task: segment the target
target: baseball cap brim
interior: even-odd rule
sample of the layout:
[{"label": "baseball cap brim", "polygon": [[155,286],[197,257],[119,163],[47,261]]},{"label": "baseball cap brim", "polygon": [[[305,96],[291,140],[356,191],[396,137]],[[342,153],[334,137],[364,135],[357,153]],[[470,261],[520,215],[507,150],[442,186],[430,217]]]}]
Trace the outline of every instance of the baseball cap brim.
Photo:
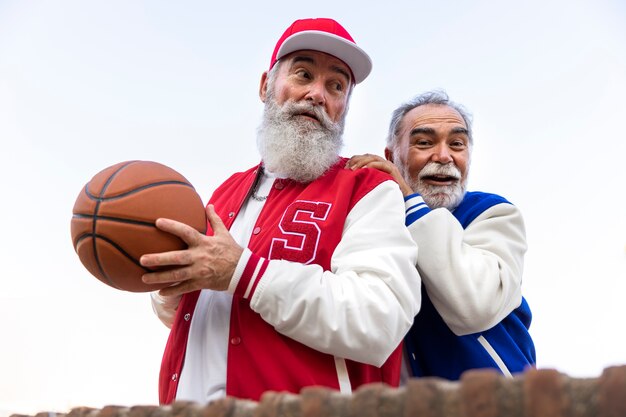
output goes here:
[{"label": "baseball cap brim", "polygon": [[343,61],[350,69],[354,77],[355,83],[360,83],[368,76],[372,68],[372,62],[369,56],[359,47],[355,43],[350,42],[339,36],[324,31],[307,30],[309,31],[298,32],[288,37],[281,45],[276,55],[277,60],[293,52],[300,50],[313,50],[323,52],[331,55]]}]

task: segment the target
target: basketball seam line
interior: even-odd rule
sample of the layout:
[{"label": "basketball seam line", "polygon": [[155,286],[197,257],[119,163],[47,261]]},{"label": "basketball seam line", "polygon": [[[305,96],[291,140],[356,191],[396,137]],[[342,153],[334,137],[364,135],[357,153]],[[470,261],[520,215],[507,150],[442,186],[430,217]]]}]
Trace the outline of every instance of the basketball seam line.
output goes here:
[{"label": "basketball seam line", "polygon": [[143,226],[155,227],[154,222],[149,222],[137,220],[127,219],[117,217],[109,216],[90,215],[86,214],[76,213],[73,214],[73,218],[78,218],[98,220],[105,220],[123,223],[136,225]]},{"label": "basketball seam line", "polygon": [[[111,286],[115,288],[120,289],[112,280],[109,276],[104,270],[102,266],[98,252],[96,243],[96,239],[93,239],[93,251],[94,255],[97,265],[101,272],[104,278],[108,281]],[[109,177],[103,186],[101,190],[101,194],[104,194],[106,190],[115,176],[122,170],[136,161],[129,161],[114,172]],[[102,199],[98,199],[94,211],[94,216],[96,216],[98,212]],[[96,231],[97,218],[94,218],[92,232],[93,236],[97,236]],[[89,183],[85,187],[85,194],[90,198],[91,198],[88,187]],[[117,245],[113,242],[109,242],[115,246]]]},{"label": "basketball seam line", "polygon": [[[127,252],[119,245],[117,243],[106,237],[98,234],[85,233],[81,235],[75,240],[77,245],[83,240],[90,237],[94,239],[94,243],[97,238],[101,239],[110,244],[129,260],[147,272],[154,272],[155,270],[142,266],[134,257]],[[100,271],[105,275],[104,271]]]},{"label": "basketball seam line", "polygon": [[[181,185],[195,189],[192,185],[183,181],[162,181],[145,185],[127,192],[115,196],[107,197],[100,197],[95,195],[91,193],[87,184],[85,188],[85,194],[92,200],[99,201],[108,201],[126,197],[133,194],[137,193],[146,189],[157,187],[157,186],[173,184],[177,185]],[[101,195],[106,191],[106,187],[108,184],[101,190]]]}]

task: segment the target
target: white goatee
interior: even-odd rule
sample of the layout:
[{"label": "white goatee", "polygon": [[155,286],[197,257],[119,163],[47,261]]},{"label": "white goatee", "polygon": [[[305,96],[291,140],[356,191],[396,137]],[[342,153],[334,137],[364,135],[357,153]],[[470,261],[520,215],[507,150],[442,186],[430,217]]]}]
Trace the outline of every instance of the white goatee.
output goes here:
[{"label": "white goatee", "polygon": [[[446,164],[442,164],[435,162],[431,162],[427,163],[418,175],[418,178],[413,178],[408,170],[407,164],[402,164],[399,155],[394,155],[394,160],[398,161],[397,165],[403,177],[412,190],[420,194],[428,206],[432,209],[444,207],[451,211],[459,205],[463,199],[466,191],[467,177],[461,182],[462,174],[458,167],[452,163]],[[425,182],[425,177],[436,175],[446,176],[457,179],[452,185],[431,185]]]}]

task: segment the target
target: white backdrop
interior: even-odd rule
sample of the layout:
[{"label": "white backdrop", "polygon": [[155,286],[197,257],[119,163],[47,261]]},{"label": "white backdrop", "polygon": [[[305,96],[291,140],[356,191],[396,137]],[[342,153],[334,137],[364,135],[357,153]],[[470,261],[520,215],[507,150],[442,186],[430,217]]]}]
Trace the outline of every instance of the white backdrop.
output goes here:
[{"label": "white backdrop", "polygon": [[73,203],[82,186],[99,170],[120,161],[135,159],[156,160],[179,170],[194,184],[206,202],[213,188],[234,171],[245,169],[259,160],[254,139],[262,108],[257,92],[261,72],[266,69],[276,40],[294,19],[304,17],[333,17],[342,23],[374,60],[372,76],[356,88],[348,115],[344,155],[382,152],[389,115],[396,105],[425,89],[442,88],[474,113],[475,145],[469,189],[500,193],[521,208],[525,216],[529,244],[523,290],[534,314],[532,328],[540,368],[555,368],[572,376],[597,376],[607,366],[626,363],[623,295],[626,289],[626,204],[624,158],[626,148],[622,126],[626,118],[626,5],[621,0],[500,2],[447,0],[436,2],[402,0],[391,4],[323,0],[301,4],[283,1],[219,4],[200,1],[34,1],[0,0],[0,215],[2,239],[0,259],[0,414],[64,411],[77,406],[155,404],[158,369],[167,331],[152,314],[147,294],[122,293],[105,286],[87,273],[73,251],[68,230]]}]

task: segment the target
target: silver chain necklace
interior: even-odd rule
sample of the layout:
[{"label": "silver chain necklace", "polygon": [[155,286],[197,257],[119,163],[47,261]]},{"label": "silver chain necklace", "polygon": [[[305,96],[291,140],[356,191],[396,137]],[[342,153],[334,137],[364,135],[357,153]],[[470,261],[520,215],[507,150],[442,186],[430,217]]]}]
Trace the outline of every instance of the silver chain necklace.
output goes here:
[{"label": "silver chain necklace", "polygon": [[266,200],[267,199],[269,194],[265,196],[258,196],[257,193],[259,187],[263,177],[264,177],[264,170],[263,166],[259,166],[260,172],[260,174],[255,184],[251,197],[256,201],[262,202]]}]

